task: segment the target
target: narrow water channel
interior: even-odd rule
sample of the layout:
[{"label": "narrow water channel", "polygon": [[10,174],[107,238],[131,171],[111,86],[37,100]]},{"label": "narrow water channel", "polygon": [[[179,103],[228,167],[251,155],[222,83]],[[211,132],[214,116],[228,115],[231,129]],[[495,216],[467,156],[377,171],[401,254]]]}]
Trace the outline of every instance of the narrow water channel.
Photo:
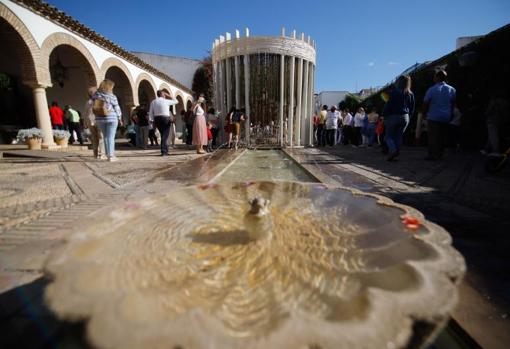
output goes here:
[{"label": "narrow water channel", "polygon": [[251,180],[284,181],[317,182],[317,179],[311,175],[282,151],[273,149],[271,150],[248,150],[242,155],[219,176],[215,180],[220,183],[247,181]]}]

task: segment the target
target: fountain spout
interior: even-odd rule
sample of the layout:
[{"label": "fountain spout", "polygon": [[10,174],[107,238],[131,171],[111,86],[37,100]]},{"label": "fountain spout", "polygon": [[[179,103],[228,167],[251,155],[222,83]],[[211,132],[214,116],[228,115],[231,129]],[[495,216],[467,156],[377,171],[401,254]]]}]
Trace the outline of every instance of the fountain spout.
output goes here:
[{"label": "fountain spout", "polygon": [[250,209],[249,214],[254,215],[258,217],[261,217],[268,214],[269,213],[268,208],[270,204],[270,201],[260,197],[257,197],[249,201],[250,205],[251,205]]},{"label": "fountain spout", "polygon": [[271,202],[270,200],[261,197],[257,197],[249,201],[250,206],[250,210],[246,214],[244,219],[244,223],[245,227],[248,232],[251,239],[256,241],[272,236],[272,221],[269,212],[269,206]]}]

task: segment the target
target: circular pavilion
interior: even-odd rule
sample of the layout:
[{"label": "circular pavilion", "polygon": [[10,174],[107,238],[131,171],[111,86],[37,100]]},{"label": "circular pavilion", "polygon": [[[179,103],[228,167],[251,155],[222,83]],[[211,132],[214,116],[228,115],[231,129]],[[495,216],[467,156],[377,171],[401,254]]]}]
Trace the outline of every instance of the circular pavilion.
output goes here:
[{"label": "circular pavilion", "polygon": [[214,40],[212,52],[214,90],[215,94],[214,101],[223,118],[233,106],[239,109],[244,108],[248,117],[244,130],[244,138],[248,144],[270,144],[291,147],[309,145],[313,143],[312,108],[314,77],[316,57],[315,43],[303,33],[297,38],[295,29],[289,38],[283,28],[280,36],[250,36],[247,28],[243,38],[237,29],[234,37],[227,33]]}]

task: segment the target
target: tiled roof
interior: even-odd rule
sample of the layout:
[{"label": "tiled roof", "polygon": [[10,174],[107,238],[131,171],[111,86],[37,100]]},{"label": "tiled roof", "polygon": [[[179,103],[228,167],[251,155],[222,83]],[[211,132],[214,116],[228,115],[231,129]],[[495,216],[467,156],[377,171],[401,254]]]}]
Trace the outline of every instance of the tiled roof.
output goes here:
[{"label": "tiled roof", "polygon": [[118,56],[135,65],[149,72],[158,77],[171,83],[186,92],[192,95],[192,91],[180,83],[139,58],[103,36],[73,18],[57,8],[42,1],[38,0],[12,0],[45,18],[55,23],[60,25]]}]

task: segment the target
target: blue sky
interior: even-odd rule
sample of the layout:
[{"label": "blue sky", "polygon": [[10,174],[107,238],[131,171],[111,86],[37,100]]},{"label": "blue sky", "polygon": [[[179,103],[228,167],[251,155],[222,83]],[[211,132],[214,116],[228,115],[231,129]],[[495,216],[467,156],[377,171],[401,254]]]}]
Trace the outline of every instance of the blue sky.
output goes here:
[{"label": "blue sky", "polygon": [[200,58],[206,55],[214,39],[224,32],[249,27],[252,35],[278,35],[282,26],[286,28],[288,34],[292,28],[311,36],[317,41],[317,54],[316,91],[331,90],[353,90],[384,84],[414,63],[435,59],[454,50],[456,37],[485,34],[510,22],[510,0],[454,0],[406,1],[396,0],[374,1],[336,1],[240,0],[208,1],[204,0],[186,1],[123,1],[91,0],[85,1],[51,0],[49,2],[126,49],[195,58]]}]

